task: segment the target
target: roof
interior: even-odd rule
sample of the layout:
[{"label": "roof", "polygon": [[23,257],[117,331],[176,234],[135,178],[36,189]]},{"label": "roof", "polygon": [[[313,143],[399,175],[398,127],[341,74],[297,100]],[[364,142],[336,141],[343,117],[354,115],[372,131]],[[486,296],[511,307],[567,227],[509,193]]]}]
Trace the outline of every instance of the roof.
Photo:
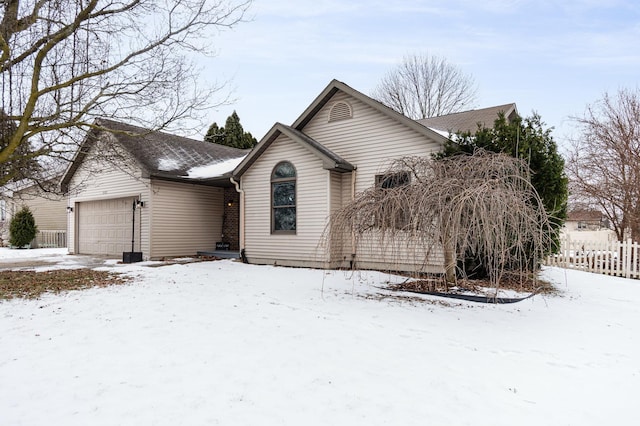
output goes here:
[{"label": "roof", "polygon": [[[73,175],[85,158],[89,151],[89,147],[106,132],[110,133],[116,142],[128,152],[148,176],[172,180],[188,181],[194,183],[206,183],[210,184],[221,183],[227,184],[230,173],[236,164],[228,160],[244,157],[248,151],[192,139],[157,131],[153,131],[128,124],[105,119],[97,119],[94,123],[95,128],[90,131],[67,171],[62,181],[63,186],[68,185]],[[189,178],[189,171],[195,168],[201,168],[223,162],[230,164],[228,170],[217,170],[218,176],[210,176],[204,178],[201,174]]]},{"label": "roof", "polygon": [[459,132],[466,132],[475,133],[479,125],[482,127],[492,127],[499,114],[503,113],[508,120],[514,119],[517,114],[516,103],[510,103],[497,106],[461,112],[417,120],[417,122],[436,131],[445,132],[453,134]]},{"label": "roof", "polygon": [[576,221],[587,222],[591,221],[596,222],[600,222],[604,217],[603,213],[597,210],[591,209],[577,209],[568,212],[567,217],[567,221]]},{"label": "roof", "polygon": [[341,91],[371,107],[385,115],[427,137],[443,144],[447,141],[447,137],[441,133],[422,125],[343,83],[334,78],[292,125],[288,126],[278,123],[266,134],[251,152],[233,172],[233,177],[239,177],[251,166],[274,140],[281,134],[285,134],[293,140],[302,144],[323,160],[325,168],[340,171],[348,171],[353,170],[357,167],[349,163],[304,133],[303,129],[337,92]]},{"label": "roof", "polygon": [[354,166],[321,144],[301,131],[281,123],[276,123],[254,149],[238,166],[233,173],[234,177],[240,177],[255,161],[280,135],[284,135],[308,150],[318,158],[323,161],[323,168],[340,172],[344,172],[354,170]]}]

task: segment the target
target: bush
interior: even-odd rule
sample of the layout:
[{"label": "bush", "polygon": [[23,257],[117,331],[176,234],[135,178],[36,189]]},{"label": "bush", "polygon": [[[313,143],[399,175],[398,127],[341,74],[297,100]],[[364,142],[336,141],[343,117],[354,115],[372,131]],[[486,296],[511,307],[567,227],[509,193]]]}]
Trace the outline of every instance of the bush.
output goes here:
[{"label": "bush", "polygon": [[23,207],[18,213],[13,216],[10,223],[10,239],[9,241],[11,245],[19,248],[26,246],[35,238],[37,231],[37,227],[32,213],[28,207]]}]

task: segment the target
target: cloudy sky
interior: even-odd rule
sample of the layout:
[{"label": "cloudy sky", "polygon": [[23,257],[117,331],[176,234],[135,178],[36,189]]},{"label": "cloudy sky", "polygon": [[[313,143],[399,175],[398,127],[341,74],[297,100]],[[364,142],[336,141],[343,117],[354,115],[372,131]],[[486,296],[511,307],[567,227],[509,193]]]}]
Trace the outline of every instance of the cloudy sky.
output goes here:
[{"label": "cloudy sky", "polygon": [[570,116],[581,115],[587,105],[599,99],[604,93],[640,86],[640,3],[636,0],[392,0],[255,0],[248,14],[250,21],[212,38],[212,46],[218,50],[217,56],[204,62],[204,75],[212,80],[232,79],[235,103],[212,112],[210,121],[222,124],[235,108],[244,127],[260,140],[275,122],[292,123],[334,77],[369,95],[383,76],[407,54],[420,53],[442,56],[474,78],[478,88],[477,108],[515,102],[522,116],[537,111],[547,124],[555,128],[554,136],[562,146],[574,130]]}]

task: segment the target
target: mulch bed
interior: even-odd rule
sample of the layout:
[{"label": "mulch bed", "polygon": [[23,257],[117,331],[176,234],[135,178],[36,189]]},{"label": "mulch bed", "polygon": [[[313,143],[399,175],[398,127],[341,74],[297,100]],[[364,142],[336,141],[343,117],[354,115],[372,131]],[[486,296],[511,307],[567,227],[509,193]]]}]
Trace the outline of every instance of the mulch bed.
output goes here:
[{"label": "mulch bed", "polygon": [[31,299],[40,297],[45,292],[59,293],[64,291],[84,289],[94,287],[102,287],[127,283],[131,279],[118,273],[86,269],[74,269],[70,270],[58,270],[38,272],[34,271],[0,271],[0,299],[25,298]]},{"label": "mulch bed", "polygon": [[[484,301],[492,303],[511,303],[523,300],[526,296],[519,298],[506,298],[500,297],[494,300],[495,289],[488,280],[475,280],[463,278],[458,278],[456,287],[447,287],[442,277],[431,277],[419,279],[409,280],[402,283],[390,285],[389,289],[397,291],[434,295],[474,301]],[[499,290],[512,290],[524,294],[553,294],[557,293],[557,289],[551,284],[541,280],[533,279],[533,277],[514,274],[505,274],[500,282]]]},{"label": "mulch bed", "polygon": [[161,259],[162,263],[156,264],[150,264],[145,266],[152,267],[161,267],[174,265],[178,264],[182,264],[204,262],[222,260],[224,259],[215,256],[209,255],[198,255],[200,256],[184,257],[177,257],[179,258],[167,257]]}]

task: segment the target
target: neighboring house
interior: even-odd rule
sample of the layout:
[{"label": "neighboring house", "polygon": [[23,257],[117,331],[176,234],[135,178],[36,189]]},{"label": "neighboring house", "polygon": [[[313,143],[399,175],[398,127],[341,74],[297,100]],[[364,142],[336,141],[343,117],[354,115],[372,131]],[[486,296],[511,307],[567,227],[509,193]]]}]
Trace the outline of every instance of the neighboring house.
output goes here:
[{"label": "neighboring house", "polygon": [[39,232],[31,247],[66,247],[66,228],[67,224],[66,199],[61,195],[44,191],[36,183],[30,182],[9,184],[2,188],[0,195],[0,239],[3,246],[8,246],[10,235],[9,229],[11,218],[24,206],[28,207],[32,213]]},{"label": "neighboring house", "polygon": [[339,81],[333,80],[291,126],[276,123],[232,173],[241,195],[240,234],[246,260],[251,263],[320,267],[347,267],[354,264],[361,268],[396,268],[442,272],[443,260],[439,253],[425,260],[422,252],[414,252],[404,247],[394,247],[371,244],[355,247],[352,237],[346,235],[342,241],[327,242],[332,251],[320,243],[330,215],[372,185],[399,182],[403,179],[391,179],[382,175],[393,160],[407,156],[427,156],[441,150],[447,140],[448,132],[476,128],[476,121],[491,125],[500,111],[510,115],[515,112],[515,104],[490,109],[491,114],[467,114],[467,120],[452,124],[443,119],[434,129],[404,116]]},{"label": "neighboring house", "polygon": [[68,195],[68,247],[70,253],[120,257],[125,252],[142,252],[143,259],[159,259],[167,257],[196,255],[199,251],[210,252],[215,250],[217,243],[225,242],[230,250],[238,250],[238,221],[239,197],[229,180],[230,172],[246,154],[246,151],[206,142],[194,140],[108,120],[100,119],[95,122],[97,128],[90,131],[62,180],[62,188]]},{"label": "neighboring house", "polygon": [[416,120],[421,124],[439,132],[447,136],[452,135],[458,132],[475,134],[479,127],[492,128],[496,119],[502,113],[508,121],[513,121],[518,115],[515,102],[503,105],[461,112],[440,116]]},{"label": "neighboring house", "polygon": [[567,237],[574,241],[604,242],[615,241],[617,238],[615,233],[609,226],[608,220],[603,213],[594,209],[579,208],[568,211],[567,218],[561,231],[561,237]]}]

